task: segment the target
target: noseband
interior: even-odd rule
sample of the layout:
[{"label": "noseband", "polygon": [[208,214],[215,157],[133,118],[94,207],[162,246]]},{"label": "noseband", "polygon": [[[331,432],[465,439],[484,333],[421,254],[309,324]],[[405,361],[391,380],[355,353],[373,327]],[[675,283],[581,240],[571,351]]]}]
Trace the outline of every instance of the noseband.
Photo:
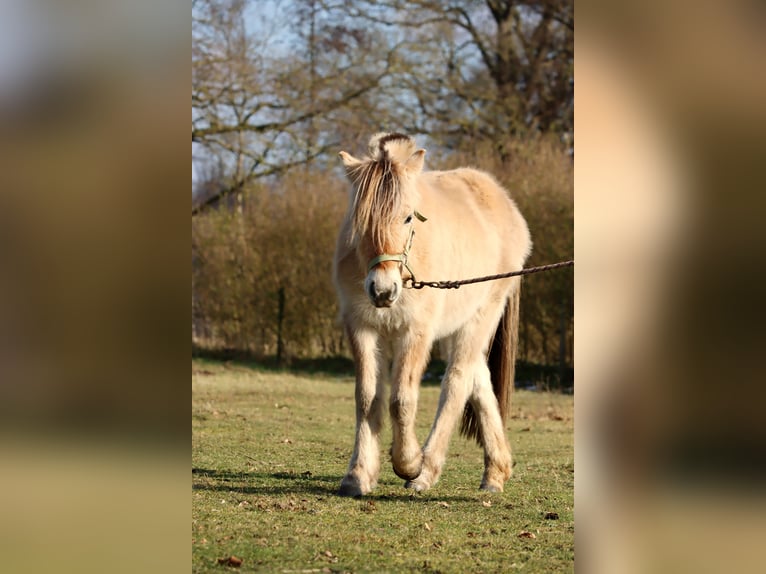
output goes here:
[{"label": "noseband", "polygon": [[[409,236],[405,245],[403,252],[399,254],[381,254],[371,259],[368,263],[368,272],[381,263],[387,261],[397,261],[408,271],[413,281],[415,280],[414,274],[408,263],[408,257],[415,233],[414,226],[410,230]],[[423,222],[427,221],[427,218],[415,210],[413,214],[417,219]]]}]

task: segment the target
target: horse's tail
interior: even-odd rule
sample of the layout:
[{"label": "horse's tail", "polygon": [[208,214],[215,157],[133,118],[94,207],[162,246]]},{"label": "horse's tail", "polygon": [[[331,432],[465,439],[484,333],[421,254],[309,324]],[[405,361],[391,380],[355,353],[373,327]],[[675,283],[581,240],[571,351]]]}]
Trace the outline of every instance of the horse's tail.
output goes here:
[{"label": "horse's tail", "polygon": [[[520,283],[507,300],[503,315],[499,322],[489,350],[488,361],[493,391],[498,403],[501,418],[504,425],[511,409],[511,399],[514,383],[515,367],[518,339]],[[461,423],[460,432],[465,437],[474,439],[483,447],[483,439],[478,418],[470,402],[465,407]]]}]

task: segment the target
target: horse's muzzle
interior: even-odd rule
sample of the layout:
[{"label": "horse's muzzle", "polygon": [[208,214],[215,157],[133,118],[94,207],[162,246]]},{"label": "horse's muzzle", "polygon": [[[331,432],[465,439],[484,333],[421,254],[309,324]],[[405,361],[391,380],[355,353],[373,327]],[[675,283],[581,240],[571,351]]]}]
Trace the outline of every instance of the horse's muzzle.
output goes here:
[{"label": "horse's muzzle", "polygon": [[374,281],[370,281],[368,288],[368,294],[375,307],[382,308],[391,307],[396,301],[401,293],[401,289],[397,283],[393,283],[390,289],[379,289]]}]

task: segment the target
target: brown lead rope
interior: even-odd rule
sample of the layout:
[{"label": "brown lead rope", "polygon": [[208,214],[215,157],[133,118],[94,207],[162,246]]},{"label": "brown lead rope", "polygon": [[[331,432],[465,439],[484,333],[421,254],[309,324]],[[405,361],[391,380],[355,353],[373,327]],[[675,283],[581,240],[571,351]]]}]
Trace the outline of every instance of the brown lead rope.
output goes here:
[{"label": "brown lead rope", "polygon": [[417,281],[411,278],[407,280],[410,284],[405,284],[406,288],[420,289],[427,287],[442,289],[456,289],[463,285],[471,284],[535,273],[574,265],[574,260],[567,261],[524,269],[506,273],[456,281]]}]

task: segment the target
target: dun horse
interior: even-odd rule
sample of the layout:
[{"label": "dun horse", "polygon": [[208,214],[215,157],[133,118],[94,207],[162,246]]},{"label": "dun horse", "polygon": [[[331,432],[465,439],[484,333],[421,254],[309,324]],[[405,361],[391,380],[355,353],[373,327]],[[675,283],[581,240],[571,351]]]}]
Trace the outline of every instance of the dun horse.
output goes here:
[{"label": "dun horse", "polygon": [[[481,489],[500,492],[512,472],[511,451],[503,428],[510,406],[517,341],[520,277],[469,285],[458,290],[406,289],[412,279],[461,279],[521,269],[532,248],[528,227],[512,199],[491,175],[472,169],[422,172],[425,154],[408,135],[381,132],[369,141],[369,155],[360,160],[343,151],[340,155],[352,185],[349,208],[338,238],[334,261],[334,278],[340,301],[341,314],[355,360],[356,376],[356,439],[348,470],[340,485],[340,496],[368,495],[377,484],[380,470],[379,442],[387,380],[391,381],[389,408],[392,422],[393,443],[390,451],[394,472],[416,491],[424,491],[436,483],[442,471],[450,437],[462,415],[461,432],[483,445],[485,465]],[[449,356],[437,413],[429,435],[422,449],[414,430],[420,382],[434,342],[441,341]]]}]

